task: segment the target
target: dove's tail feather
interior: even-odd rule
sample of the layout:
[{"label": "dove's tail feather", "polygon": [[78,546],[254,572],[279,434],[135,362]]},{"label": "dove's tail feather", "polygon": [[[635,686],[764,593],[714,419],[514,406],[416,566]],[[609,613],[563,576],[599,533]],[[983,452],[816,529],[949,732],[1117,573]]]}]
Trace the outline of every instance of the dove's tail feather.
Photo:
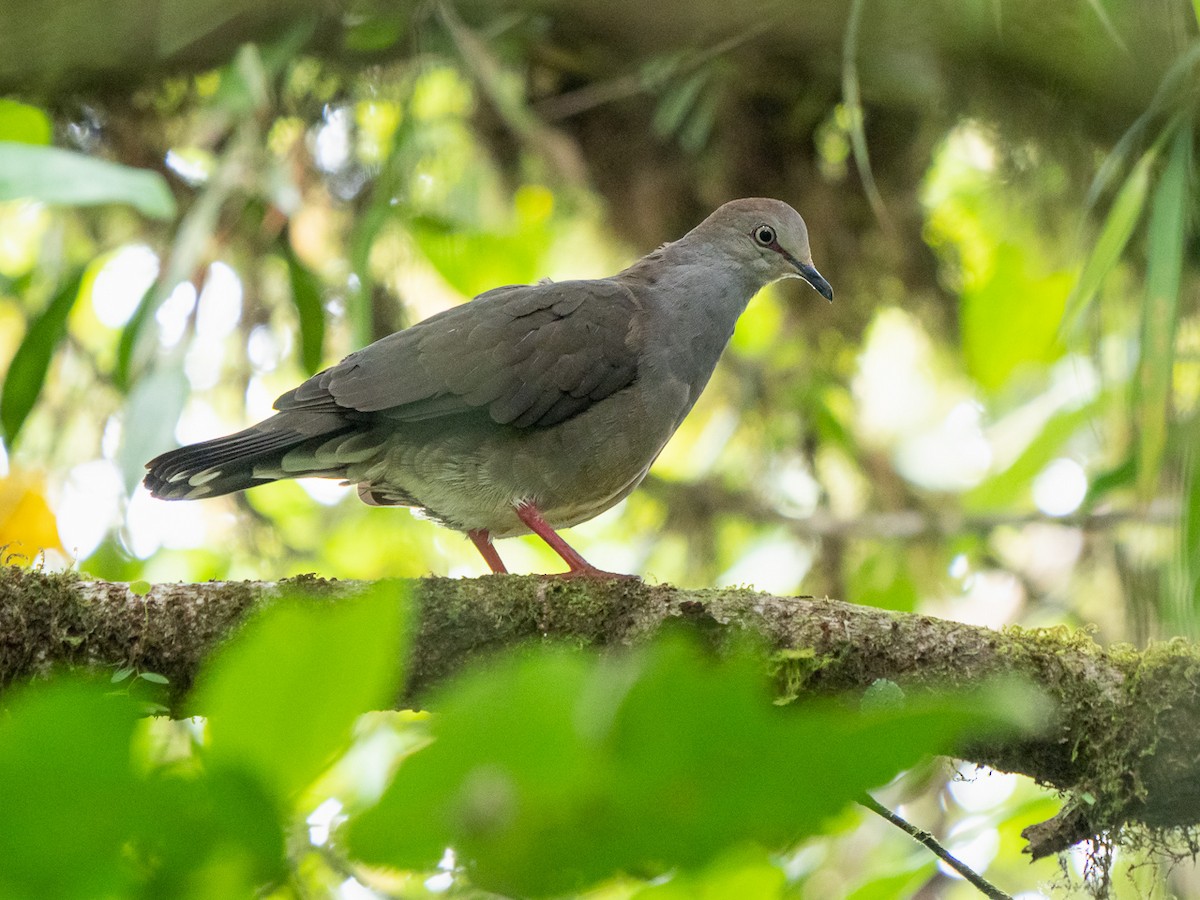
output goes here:
[{"label": "dove's tail feather", "polygon": [[145,464],[148,471],[143,483],[155,498],[170,500],[189,500],[219,496],[281,479],[315,475],[329,477],[344,477],[344,463],[319,452],[339,432],[314,435],[281,426],[278,416],[269,421],[273,427],[263,429],[262,423],[231,435],[182,447],[165,453]]}]

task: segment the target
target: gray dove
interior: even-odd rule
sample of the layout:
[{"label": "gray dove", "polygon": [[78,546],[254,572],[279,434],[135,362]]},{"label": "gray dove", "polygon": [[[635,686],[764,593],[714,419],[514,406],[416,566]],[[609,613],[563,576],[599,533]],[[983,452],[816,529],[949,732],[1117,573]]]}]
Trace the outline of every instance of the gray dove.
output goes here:
[{"label": "gray dove", "polygon": [[590,519],[621,501],[634,489],[700,396],[749,301],[763,286],[780,279],[799,276],[832,302],[832,288],[813,265],[805,222],[788,204],[773,199],[751,198],[725,203],[681,239],[668,243],[609,278],[501,286],[360,349],[275,400],[276,415],[238,433],[172,450],[147,463],[146,487],[158,499],[189,500],[222,495],[285,478],[320,476],[355,484],[362,500],[371,505],[412,507],[430,519],[467,534],[495,573],[507,572],[492,540],[534,532],[563,558],[571,575],[611,576],[586,561],[555,532]]}]

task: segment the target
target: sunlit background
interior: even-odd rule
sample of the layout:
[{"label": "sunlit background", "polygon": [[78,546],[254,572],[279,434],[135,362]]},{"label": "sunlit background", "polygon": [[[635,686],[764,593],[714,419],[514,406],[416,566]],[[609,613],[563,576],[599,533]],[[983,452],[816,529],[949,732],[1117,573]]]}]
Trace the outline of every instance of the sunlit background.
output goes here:
[{"label": "sunlit background", "polygon": [[[298,51],[295,36],[238,50],[235,58],[201,72],[152,79],[109,105],[19,91],[0,101],[0,141],[58,147],[159,172],[170,189],[166,209],[145,185],[115,186],[98,206],[69,177],[51,191],[0,178],[0,368],[6,371],[0,449],[0,542],[9,558],[121,581],[273,580],[306,572],[337,578],[483,574],[487,568],[467,539],[399,510],[368,508],[340,483],[309,478],[203,502],[158,502],[139,485],[145,461],[170,447],[222,435],[268,416],[276,396],[357,347],[501,284],[608,275],[695,224],[715,205],[742,193],[776,194],[807,216],[816,264],[836,289],[834,307],[794,282],[767,288],[751,303],[710,386],[637,493],[566,537],[595,565],[685,587],[748,585],[773,593],[819,595],[990,626],[1092,625],[1102,642],[1195,634],[1194,553],[1183,521],[1200,501],[1192,481],[1200,328],[1189,267],[1167,306],[1160,304],[1169,241],[1154,230],[1172,175],[1175,118],[1154,116],[1122,147],[1137,112],[1099,131],[1071,104],[1073,88],[1023,99],[998,88],[988,101],[918,114],[928,97],[954,93],[917,56],[901,58],[915,98],[899,104],[868,65],[864,100],[842,91],[841,56],[814,59],[811,79],[833,72],[838,92],[801,96],[785,116],[764,100],[765,143],[784,163],[757,171],[738,157],[735,71],[775,54],[748,36],[640,57],[638,87],[605,99],[579,95],[584,62],[521,56],[530,32],[509,23],[433,16],[405,23],[404,52],[357,66]],[[1035,898],[1080,888],[1083,855],[1031,865],[1020,857],[1020,828],[1054,813],[1055,798],[1017,777],[935,763],[880,794],[980,871]],[[970,897],[974,892],[887,824],[850,809],[830,834],[775,860],[798,897]],[[339,780],[371,779],[417,740],[398,725],[374,723],[305,815],[312,847],[322,848],[341,812]],[[1135,3],[1076,3],[1069,12],[1089,64],[1131,54]],[[512,572],[557,572],[562,562],[538,540],[523,537],[499,545]],[[1117,890],[1142,891],[1161,877],[1154,866],[1119,859]],[[354,20],[360,39],[385,41],[396,15],[377,11]],[[456,886],[451,856],[419,889],[437,895]],[[619,171],[625,154],[631,166],[675,166],[686,182]],[[378,896],[351,877],[338,890],[346,898]],[[1197,888],[1186,867],[1176,868],[1174,890]],[[863,41],[880,36],[885,22],[866,19]],[[1036,128],[1061,116],[1061,132],[1039,135]],[[879,183],[866,179],[868,152]]]}]

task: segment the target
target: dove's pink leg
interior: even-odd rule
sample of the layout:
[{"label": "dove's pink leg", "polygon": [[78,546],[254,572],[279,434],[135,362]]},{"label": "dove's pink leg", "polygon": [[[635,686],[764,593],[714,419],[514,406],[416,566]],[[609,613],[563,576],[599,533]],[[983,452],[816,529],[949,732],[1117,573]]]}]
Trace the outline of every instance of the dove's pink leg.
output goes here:
[{"label": "dove's pink leg", "polygon": [[576,551],[565,542],[544,519],[540,511],[532,502],[526,501],[515,508],[517,515],[534,533],[543,539],[569,566],[569,572],[561,574],[565,576],[580,576],[610,579],[615,578],[636,578],[636,576],[614,573],[599,569],[589,563]]},{"label": "dove's pink leg", "polygon": [[493,573],[498,574],[506,574],[508,571],[493,544],[489,532],[483,529],[468,531],[469,537],[484,558]]}]

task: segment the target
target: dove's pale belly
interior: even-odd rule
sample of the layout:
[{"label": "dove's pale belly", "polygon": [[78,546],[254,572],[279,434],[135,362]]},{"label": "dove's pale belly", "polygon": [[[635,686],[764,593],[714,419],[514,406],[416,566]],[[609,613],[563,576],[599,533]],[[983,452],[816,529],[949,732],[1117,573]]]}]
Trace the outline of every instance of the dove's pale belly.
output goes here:
[{"label": "dove's pale belly", "polygon": [[364,459],[347,463],[341,477],[360,486],[360,493],[367,502],[406,505],[424,509],[429,517],[460,531],[485,530],[498,538],[530,533],[528,528],[516,515],[515,506],[531,500],[553,528],[569,527],[594,517],[624,499],[642,480],[690,407],[690,390],[680,380],[661,381],[652,392],[638,382],[570,420],[548,429],[506,428],[489,425],[446,429],[443,422],[434,434],[403,426],[380,436],[377,451]]}]

